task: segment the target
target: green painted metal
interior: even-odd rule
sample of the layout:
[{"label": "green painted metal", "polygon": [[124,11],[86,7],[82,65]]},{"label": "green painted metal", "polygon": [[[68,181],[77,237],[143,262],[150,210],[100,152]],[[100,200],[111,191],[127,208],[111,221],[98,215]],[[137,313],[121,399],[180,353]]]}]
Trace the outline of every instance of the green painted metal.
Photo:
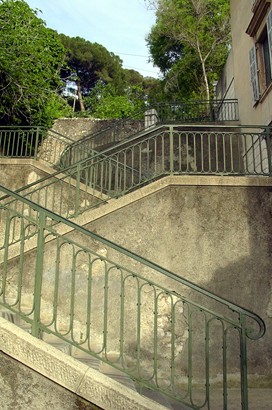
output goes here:
[{"label": "green painted metal", "polygon": [[0,126],[0,157],[5,158],[19,158],[40,159],[45,161],[51,165],[55,165],[59,163],[60,156],[64,149],[73,143],[73,140],[52,130],[48,130],[47,128],[39,126],[29,127],[31,126]]},{"label": "green painted metal", "polygon": [[[247,391],[247,339],[256,340],[265,334],[265,324],[259,316],[216,295],[130,251],[117,245],[94,233],[1,186],[1,193],[13,199],[0,205],[1,219],[5,233],[0,249],[1,262],[0,289],[0,303],[32,325],[32,333],[37,336],[47,333],[52,333],[72,346],[105,362],[127,374],[140,385],[159,391],[193,409],[211,408],[213,397],[212,378],[221,375],[222,408],[227,409],[229,385],[226,371],[230,356],[241,357],[240,366],[241,409],[248,410]],[[74,230],[71,235],[60,235],[60,225]],[[36,268],[36,274],[30,271],[30,261]],[[222,349],[222,354],[212,354],[215,348]],[[98,250],[106,249],[108,257]],[[20,237],[20,243],[16,242],[15,237]],[[200,358],[195,364],[195,356]]]},{"label": "green painted metal", "polygon": [[123,140],[145,132],[148,128],[163,124],[176,123],[201,123],[205,122],[212,123],[227,123],[231,121],[237,122],[239,118],[238,109],[238,99],[233,99],[229,100],[197,101],[166,103],[156,103],[150,106],[146,106],[143,111],[136,113],[133,117],[117,120],[110,126],[101,124],[101,130],[86,136],[82,139],[73,143],[65,149],[61,156],[60,165],[63,169],[79,161],[83,160],[92,155],[94,151],[104,151],[107,146],[115,144]]},{"label": "green painted metal", "polygon": [[[96,152],[91,158],[85,159],[61,171],[57,171],[51,175],[19,189],[17,192],[35,202],[69,219],[77,216],[88,210],[101,205],[113,198],[117,198],[153,181],[168,175],[246,175],[271,176],[270,134],[272,130],[268,127],[234,127],[205,125],[183,126],[170,124],[159,126],[127,140],[109,147],[101,153]],[[16,200],[12,206],[16,207]]]}]

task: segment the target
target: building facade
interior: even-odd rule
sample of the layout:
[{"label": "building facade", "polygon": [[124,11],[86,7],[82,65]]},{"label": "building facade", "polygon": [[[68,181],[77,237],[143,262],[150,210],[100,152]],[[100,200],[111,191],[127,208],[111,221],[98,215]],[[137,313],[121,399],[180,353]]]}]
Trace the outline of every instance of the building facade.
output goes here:
[{"label": "building facade", "polygon": [[231,0],[232,49],[229,56],[228,60],[221,78],[217,86],[217,98],[238,98],[240,123],[246,125],[270,125],[272,121],[272,5],[270,0],[257,0],[253,1],[245,0]]}]

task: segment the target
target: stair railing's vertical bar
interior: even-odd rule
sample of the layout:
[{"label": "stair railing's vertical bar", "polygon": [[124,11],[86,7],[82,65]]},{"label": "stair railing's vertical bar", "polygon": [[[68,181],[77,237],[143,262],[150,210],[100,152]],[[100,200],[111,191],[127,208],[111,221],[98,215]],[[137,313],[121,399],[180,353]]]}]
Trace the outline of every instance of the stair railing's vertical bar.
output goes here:
[{"label": "stair railing's vertical bar", "polygon": [[155,296],[154,301],[154,336],[153,334],[154,342],[153,361],[153,370],[156,384],[158,384],[157,363],[158,365],[158,298],[159,297]]},{"label": "stair railing's vertical bar", "polygon": [[[190,168],[189,161],[189,144],[188,133],[185,134],[186,142],[186,172],[189,172]],[[180,149],[180,151],[182,155],[182,151]]]},{"label": "stair railing's vertical bar", "polygon": [[[207,133],[208,145],[208,172],[211,173],[212,171],[212,166],[211,157],[212,159],[211,150],[211,133]],[[216,134],[212,134],[213,136]]]},{"label": "stair railing's vertical bar", "polygon": [[171,294],[171,352],[170,357],[171,355],[170,362],[171,360],[170,369],[170,375],[171,373],[170,381],[170,385],[173,390],[175,389],[175,335],[176,315],[176,307],[173,302],[173,298]]},{"label": "stair railing's vertical bar", "polygon": [[205,313],[205,378],[206,402],[208,405],[208,409],[210,409],[210,354],[209,350],[210,344],[210,323],[207,318],[207,316]]},{"label": "stair railing's vertical bar", "polygon": [[72,262],[71,277],[70,302],[70,324],[69,328],[71,329],[71,337],[74,342],[75,340],[74,324],[75,308],[75,300],[76,294],[75,296],[76,280],[76,267],[78,252],[75,252],[75,248],[76,247],[72,246],[73,252]]},{"label": "stair railing's vertical bar", "polygon": [[123,192],[126,192],[127,186],[128,185],[127,182],[128,182],[127,179],[127,151],[124,151],[123,162],[123,181],[124,179],[123,184]]},{"label": "stair railing's vertical bar", "polygon": [[162,161],[162,167],[163,171],[167,170],[164,168],[166,168],[165,163],[165,147],[164,140],[165,142],[164,133],[162,133],[161,136],[161,145],[162,149],[161,147],[162,153],[161,151]]},{"label": "stair railing's vertical bar", "polygon": [[[78,216],[79,208],[80,189],[81,177],[81,173],[82,169],[81,167],[81,163],[77,163],[76,170],[76,185],[75,194],[74,211],[74,215],[75,217]],[[69,212],[67,209],[67,213]],[[70,193],[70,188],[69,191]]]},{"label": "stair railing's vertical bar", "polygon": [[[22,138],[21,145],[19,144],[20,138],[20,131],[18,131],[18,133],[17,138],[15,138],[13,139],[13,143],[12,150],[13,156],[16,156],[23,157],[23,146],[24,148],[23,142],[24,134],[22,130]],[[25,156],[27,156],[27,150],[25,150]],[[27,145],[26,146],[27,148]]]},{"label": "stair railing's vertical bar", "polygon": [[243,151],[243,161],[244,165],[245,173],[248,174],[248,162],[247,147],[247,143],[246,136],[243,132],[242,135]]},{"label": "stair railing's vertical bar", "polygon": [[271,140],[272,136],[271,134],[271,130],[270,128],[266,128],[265,133],[266,134],[265,136],[267,147],[268,166],[268,172],[271,177],[272,174],[272,151],[271,153],[272,147]]},{"label": "stair railing's vertical bar", "polygon": [[229,133],[228,135],[229,135],[230,154],[230,172],[233,173],[234,173],[234,163],[233,146],[233,134]]},{"label": "stair railing's vertical bar", "polygon": [[[35,146],[34,149],[34,159],[37,160],[38,158],[38,151],[39,141],[40,127],[37,127],[36,130]],[[42,140],[41,143],[43,142]]]},{"label": "stair railing's vertical bar", "polygon": [[53,316],[54,328],[56,332],[58,331],[57,326],[58,305],[59,286],[60,278],[60,263],[61,263],[60,259],[61,251],[61,246],[60,239],[58,236],[56,239],[56,260],[55,267],[56,265],[55,274],[54,290],[53,305]]},{"label": "stair railing's vertical bar", "polygon": [[119,187],[119,157],[116,155],[115,175],[114,190],[115,195],[119,194],[118,193]]},{"label": "stair railing's vertical bar", "polygon": [[[254,171],[255,175],[257,173],[256,162],[256,153],[255,148],[256,150],[255,145],[254,134],[251,134],[251,138],[252,142],[251,141],[252,151],[253,163]],[[259,136],[258,137],[259,139]]]},{"label": "stair railing's vertical bar", "polygon": [[[22,278],[23,276],[24,256],[25,240],[23,239],[20,242],[19,260],[18,267],[18,274],[17,293],[17,301],[15,302],[19,301],[19,308],[21,311],[21,302],[22,292],[23,282]],[[25,229],[24,222],[23,218],[20,218],[20,227],[21,232],[20,233],[22,239],[26,237],[25,233]]]},{"label": "stair railing's vertical bar", "polygon": [[85,252],[88,256],[88,267],[87,288],[87,300],[86,327],[86,340],[88,345],[88,349],[91,350],[91,322],[92,302],[92,274],[92,261],[91,256],[89,253]]},{"label": "stair railing's vertical bar", "polygon": [[122,270],[117,267],[118,272],[120,272],[121,276],[121,280],[120,299],[120,337],[119,341],[120,345],[120,355],[123,369],[125,367],[124,358],[124,342],[125,316],[125,298],[124,279],[124,275],[123,270]]},{"label": "stair railing's vertical bar", "polygon": [[31,332],[34,337],[39,337],[40,329],[41,298],[42,284],[43,265],[44,251],[45,237],[44,232],[45,234],[46,215],[44,211],[40,209],[39,216],[39,220],[37,236],[37,240],[36,263],[35,273],[34,296],[34,313],[32,326],[32,330]]},{"label": "stair railing's vertical bar", "polygon": [[6,150],[7,156],[11,156],[9,155],[10,149],[11,137],[11,133],[13,132],[8,132],[7,130],[8,137],[7,135],[6,142],[7,140],[6,145]]},{"label": "stair railing's vertical bar", "polygon": [[101,260],[102,264],[103,262],[105,275],[104,276],[104,309],[103,328],[103,347],[105,355],[107,354],[108,344],[108,310],[109,306],[108,301],[109,278],[109,269],[106,263],[107,262],[102,259]]},{"label": "stair railing's vertical bar", "polygon": [[248,390],[247,369],[247,344],[246,323],[246,319],[245,315],[241,313],[240,316],[241,329],[240,332],[240,357],[241,365],[240,363],[241,369],[241,388],[242,410],[248,410]]},{"label": "stair railing's vertical bar", "polygon": [[226,137],[225,139],[226,135],[224,131],[222,133],[222,137],[223,153],[223,171],[225,174],[227,169],[226,164]]},{"label": "stair railing's vertical bar", "polygon": [[154,175],[157,175],[158,173],[158,162],[157,145],[157,138],[155,138],[153,139],[154,147]]},{"label": "stair railing's vertical bar", "polygon": [[141,351],[141,312],[142,296],[141,294],[142,290],[142,286],[140,286],[139,280],[140,279],[136,278],[137,288],[137,314],[136,333],[136,363],[137,375],[139,376],[141,372],[140,373]]},{"label": "stair railing's vertical bar", "polygon": [[8,144],[9,139],[7,135],[7,131],[4,131],[4,136],[3,140],[4,138],[3,148],[3,152],[5,152],[5,150],[8,154],[8,150],[6,150],[6,148]]},{"label": "stair railing's vertical bar", "polygon": [[219,171],[219,161],[218,144],[218,133],[215,133],[215,172],[218,173]]},{"label": "stair railing's vertical bar", "polygon": [[174,139],[173,132],[173,126],[169,126],[169,131],[170,147],[169,146],[170,152],[170,159],[169,157],[170,162],[170,166],[169,170],[170,174],[173,174],[174,170],[174,144],[173,137]]},{"label": "stair railing's vertical bar", "polygon": [[227,336],[228,328],[224,329],[224,325],[222,322],[223,332],[223,343],[222,347],[223,351],[223,399],[224,409],[227,409],[228,395],[228,381],[227,376],[228,372],[227,365]]},{"label": "stair railing's vertical bar", "polygon": [[[205,171],[204,166],[204,148],[203,133],[201,133],[200,136],[201,152],[201,173],[203,173]],[[198,135],[199,137],[199,134]]]},{"label": "stair railing's vertical bar", "polygon": [[[12,144],[12,148],[11,151],[13,157],[14,155],[15,148],[14,150],[16,138],[15,132],[13,133],[14,135],[13,134]],[[17,153],[17,148],[16,151]],[[18,148],[18,145],[17,146]]]},{"label": "stair railing's vertical bar", "polygon": [[[198,167],[197,158],[197,145],[196,136],[193,132],[191,135],[193,139],[194,153],[194,160],[196,171]],[[186,133],[186,137],[188,138],[188,133]]]},{"label": "stair railing's vertical bar", "polygon": [[193,376],[192,372],[193,364],[193,348],[192,346],[193,342],[193,338],[192,319],[192,314],[189,304],[188,307],[188,392],[190,400],[190,401],[193,405],[193,393],[192,384]]},{"label": "stair railing's vertical bar", "polygon": [[8,262],[9,241],[10,237],[10,224],[12,219],[10,217],[10,210],[3,208],[2,211],[6,213],[5,224],[5,234],[4,249],[3,264],[2,283],[2,288],[3,300],[5,303],[6,286]]},{"label": "stair railing's vertical bar", "polygon": [[265,169],[265,165],[263,161],[264,160],[263,155],[263,149],[262,142],[263,144],[263,139],[259,134],[258,138],[258,142],[259,158],[259,163],[260,171],[257,172],[259,173],[261,172],[263,174],[267,173],[268,169],[268,155],[267,144],[266,147],[266,151],[265,149],[267,156],[267,172]]}]

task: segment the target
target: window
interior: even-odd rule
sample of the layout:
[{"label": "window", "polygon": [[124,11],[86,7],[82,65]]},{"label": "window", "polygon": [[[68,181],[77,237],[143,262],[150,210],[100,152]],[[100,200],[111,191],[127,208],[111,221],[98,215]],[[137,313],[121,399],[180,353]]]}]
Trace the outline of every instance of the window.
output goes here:
[{"label": "window", "polygon": [[261,97],[272,82],[272,11],[271,9],[267,16],[265,23],[266,23],[255,45],[251,49],[249,53],[250,71],[253,94],[253,98],[254,104],[258,102]]},{"label": "window", "polygon": [[271,71],[270,54],[269,45],[268,41],[267,30],[265,30],[263,40],[262,38],[261,47],[262,54],[263,62],[262,60],[263,65],[264,81],[265,88],[266,87],[268,87],[270,83],[272,78]]}]

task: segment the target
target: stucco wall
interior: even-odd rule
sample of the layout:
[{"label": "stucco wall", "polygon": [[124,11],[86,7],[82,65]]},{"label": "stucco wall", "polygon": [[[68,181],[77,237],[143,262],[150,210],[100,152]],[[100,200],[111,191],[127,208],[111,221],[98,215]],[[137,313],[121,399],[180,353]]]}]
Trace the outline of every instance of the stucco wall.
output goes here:
[{"label": "stucco wall", "polygon": [[98,410],[98,407],[85,401],[69,391],[29,368],[25,366],[8,356],[0,352],[0,386],[1,396],[0,400],[1,410],[46,410],[50,409],[59,410]]},{"label": "stucco wall", "polygon": [[15,191],[15,190],[25,186],[38,180],[49,174],[44,171],[36,167],[31,164],[31,161],[27,160],[26,161],[22,160],[12,160],[0,159],[0,170],[1,168],[0,177],[0,184],[10,189]]},{"label": "stucco wall", "polygon": [[[266,322],[267,332],[264,338],[249,345],[249,372],[253,380],[254,386],[268,385],[271,380],[271,325],[272,315],[271,235],[272,229],[271,216],[272,208],[271,189],[267,187],[225,186],[207,186],[195,185],[170,187],[142,199],[95,221],[87,225],[89,229],[205,288],[259,314]],[[99,350],[102,342],[104,299],[103,301],[104,283],[103,263],[98,259],[93,268],[92,301],[96,313],[92,318],[92,329],[97,328],[93,335],[94,348]],[[126,256],[117,255],[115,251],[73,232],[68,237],[89,247],[98,254],[147,276],[170,289],[176,289],[175,284],[164,277],[141,270],[136,262],[131,263]],[[61,290],[59,300],[64,316],[69,312],[70,285],[73,260],[73,247],[68,244],[62,247],[63,257],[60,269],[59,285]],[[75,322],[79,323],[84,316],[85,296],[88,286],[88,256],[76,259],[77,272],[75,284],[78,293],[75,315]],[[113,332],[114,340],[108,347],[113,351],[118,348],[118,337],[114,336],[115,329],[119,329],[119,317],[118,308],[120,289],[117,275],[108,280],[111,287],[108,311],[108,333]],[[50,303],[52,296],[51,286],[54,282],[56,253],[53,242],[46,246],[44,264],[43,289],[42,293],[45,300]],[[135,319],[133,315],[136,297],[128,290],[126,301],[127,322],[125,332],[129,344],[125,347],[128,356],[135,353]],[[152,312],[148,298],[144,302],[150,311],[146,316],[146,322],[141,324],[145,333],[146,365],[150,369],[148,358],[148,350],[152,345],[152,337],[148,338],[149,325],[152,321]],[[35,249],[24,259],[24,282],[29,282],[29,290],[33,285],[33,271],[29,266],[34,266],[36,255]],[[159,339],[161,356],[164,357],[168,349],[169,340],[167,325]],[[235,353],[236,361],[227,371],[234,374],[239,370],[239,360],[236,351],[230,348],[229,354]],[[181,330],[177,343],[186,349],[186,324]],[[16,260],[9,265],[9,278],[16,278],[17,264]],[[193,357],[201,375],[203,369],[203,355]],[[199,296],[183,288],[181,293],[200,302]],[[167,322],[169,314],[169,307],[166,301],[161,320]],[[214,308],[212,304],[205,307]]]},{"label": "stucco wall", "polygon": [[[272,204],[272,192],[270,188],[248,187],[206,187],[197,186],[170,188],[103,218],[87,227],[111,240],[200,285],[227,299],[259,314],[267,323],[267,332],[264,338],[256,343],[252,343],[249,363],[250,373],[271,375],[272,355],[271,347],[272,329],[272,296],[271,242],[272,226],[271,220]],[[108,251],[108,258],[112,257],[111,251]]]}]

